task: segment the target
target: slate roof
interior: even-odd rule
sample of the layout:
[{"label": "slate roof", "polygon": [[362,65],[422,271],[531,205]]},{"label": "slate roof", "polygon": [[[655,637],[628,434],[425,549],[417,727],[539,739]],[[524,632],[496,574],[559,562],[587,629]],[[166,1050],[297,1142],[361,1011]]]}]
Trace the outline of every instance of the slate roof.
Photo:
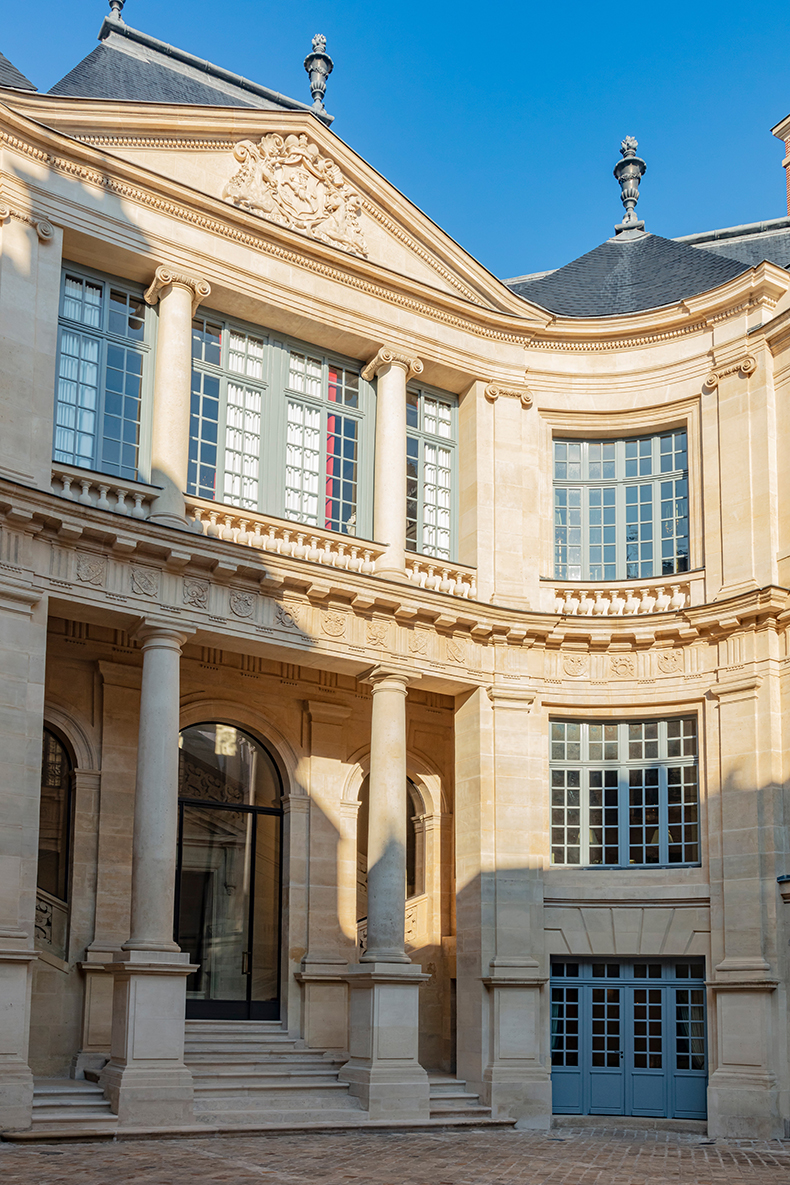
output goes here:
[{"label": "slate roof", "polygon": [[751,266],[755,266],[766,260],[790,271],[790,216],[680,237],[675,242],[691,245],[712,253],[741,261]]},{"label": "slate roof", "polygon": [[[117,18],[107,17],[99,34],[100,45],[50,89],[51,95],[128,101],[251,108],[255,109],[313,111],[310,105],[287,97],[163,42],[129,26]],[[334,118],[323,112],[315,112],[327,125]]]},{"label": "slate roof", "polygon": [[568,317],[599,317],[625,315],[676,303],[688,297],[710,290],[742,274],[751,264],[653,234],[645,233],[635,237],[618,237],[606,241],[587,254],[556,270],[537,278],[527,277],[509,281],[508,286],[517,294],[551,312]]},{"label": "slate roof", "polygon": [[37,90],[36,86],[25,76],[0,52],[0,87],[4,87],[34,91]]}]

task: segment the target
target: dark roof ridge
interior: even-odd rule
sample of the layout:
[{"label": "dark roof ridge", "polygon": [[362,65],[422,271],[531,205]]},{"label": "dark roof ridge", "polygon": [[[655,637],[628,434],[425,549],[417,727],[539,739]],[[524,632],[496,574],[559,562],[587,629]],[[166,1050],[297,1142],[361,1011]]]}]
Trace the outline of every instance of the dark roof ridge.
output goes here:
[{"label": "dark roof ridge", "polygon": [[181,63],[207,76],[212,77],[238,88],[292,109],[312,114],[329,126],[334,117],[325,112],[316,112],[311,105],[291,98],[228,70],[166,43],[140,30],[135,29],[113,16],[106,16],[103,21],[98,38],[99,42],[105,42],[113,35],[120,36]]},{"label": "dark roof ridge", "polygon": [[782,217],[752,223],[744,224],[681,236],[674,237],[673,241],[695,245],[699,243],[719,241],[723,239],[738,238],[790,229],[790,214]]}]

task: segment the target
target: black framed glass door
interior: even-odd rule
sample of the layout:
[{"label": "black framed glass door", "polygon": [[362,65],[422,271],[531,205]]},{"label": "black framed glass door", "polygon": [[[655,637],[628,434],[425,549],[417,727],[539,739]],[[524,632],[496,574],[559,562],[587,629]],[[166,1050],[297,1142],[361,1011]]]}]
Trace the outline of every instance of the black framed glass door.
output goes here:
[{"label": "black framed glass door", "polygon": [[186,1017],[198,1019],[279,1019],[281,904],[281,819],[279,774],[265,749],[252,738],[230,726],[209,724],[186,729],[181,736],[180,787],[175,939],[198,967],[187,979]]}]

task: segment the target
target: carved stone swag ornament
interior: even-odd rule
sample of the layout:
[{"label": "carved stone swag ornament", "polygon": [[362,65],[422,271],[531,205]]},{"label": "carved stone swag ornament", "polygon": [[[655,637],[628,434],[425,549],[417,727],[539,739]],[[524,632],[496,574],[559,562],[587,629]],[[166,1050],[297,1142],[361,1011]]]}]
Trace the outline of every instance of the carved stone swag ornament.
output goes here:
[{"label": "carved stone swag ornament", "polygon": [[283,226],[310,234],[318,240],[358,255],[367,256],[367,247],[360,225],[361,197],[347,183],[339,167],[329,158],[322,155],[319,147],[304,134],[283,137],[271,132],[256,143],[244,139],[234,146],[233,155],[241,166],[224,187],[222,196],[224,200]]}]

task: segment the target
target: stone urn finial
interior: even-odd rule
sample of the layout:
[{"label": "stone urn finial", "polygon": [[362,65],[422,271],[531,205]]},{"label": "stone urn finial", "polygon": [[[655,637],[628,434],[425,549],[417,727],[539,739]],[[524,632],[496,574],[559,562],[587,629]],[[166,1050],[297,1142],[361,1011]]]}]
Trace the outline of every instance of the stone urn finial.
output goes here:
[{"label": "stone urn finial", "polygon": [[316,34],[312,40],[312,51],[305,59],[304,66],[309,76],[314,111],[323,113],[325,109],[323,101],[326,89],[326,81],[333,68],[333,62],[331,58],[326,52],[326,37],[322,34]]},{"label": "stone urn finial", "polygon": [[626,136],[621,143],[620,151],[623,159],[616,164],[613,172],[621,187],[621,200],[626,210],[622,222],[615,226],[616,236],[631,238],[641,236],[644,232],[644,222],[637,219],[635,208],[639,199],[639,187],[640,181],[646,170],[646,163],[636,155],[637,141],[633,136]]}]

